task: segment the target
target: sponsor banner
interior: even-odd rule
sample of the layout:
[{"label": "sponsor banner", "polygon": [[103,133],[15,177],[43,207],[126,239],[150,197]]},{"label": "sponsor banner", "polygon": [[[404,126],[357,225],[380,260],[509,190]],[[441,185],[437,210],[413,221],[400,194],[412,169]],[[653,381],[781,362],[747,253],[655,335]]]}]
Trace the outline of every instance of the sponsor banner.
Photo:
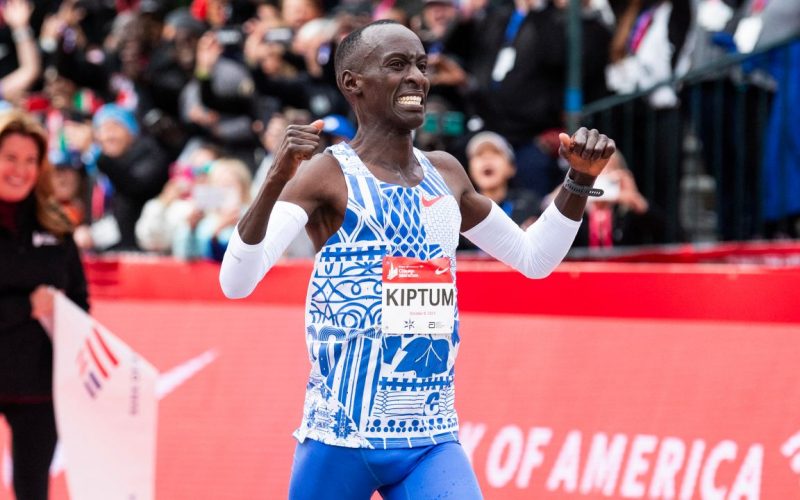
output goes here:
[{"label": "sponsor banner", "polygon": [[[797,366],[800,355],[800,324],[557,317],[466,313],[461,315],[461,341],[456,370],[456,403],[461,422],[460,438],[479,479],[485,499],[494,500],[633,498],[686,499],[800,499],[800,386],[797,382]],[[173,389],[160,405],[156,497],[173,500],[260,498],[286,498],[295,443],[291,435],[301,420],[304,390],[308,374],[301,307],[227,302],[97,300],[92,303],[95,316],[160,366],[166,367],[161,395]],[[8,439],[0,425],[0,499],[9,498]],[[53,500],[71,498],[64,493],[63,475],[55,474]],[[593,297],[579,294],[570,301],[576,308]],[[84,385],[77,385],[81,395],[91,398]]]},{"label": "sponsor banner", "polygon": [[463,347],[457,367],[457,406],[462,422],[460,436],[488,499],[563,498],[734,499],[800,499],[800,393],[794,373],[800,351],[800,325],[772,327],[762,324],[594,319],[530,318],[525,321],[501,316],[471,315],[464,317]]},{"label": "sponsor banner", "polygon": [[72,498],[84,500],[150,500],[154,498],[157,407],[156,392],[157,371],[153,366],[63,295],[58,293],[55,304],[54,359],[54,401],[60,441],[67,477],[67,484]]}]

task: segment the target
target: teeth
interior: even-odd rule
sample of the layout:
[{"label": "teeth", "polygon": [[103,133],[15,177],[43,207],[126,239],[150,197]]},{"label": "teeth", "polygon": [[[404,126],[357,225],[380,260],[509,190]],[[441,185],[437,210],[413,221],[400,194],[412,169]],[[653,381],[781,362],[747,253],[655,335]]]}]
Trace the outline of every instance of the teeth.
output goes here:
[{"label": "teeth", "polygon": [[420,105],[423,99],[419,96],[406,96],[398,98],[397,102],[401,104],[407,104]]},{"label": "teeth", "polygon": [[25,179],[17,177],[6,177],[5,179],[8,184],[15,185],[20,185],[24,184],[25,180]]}]

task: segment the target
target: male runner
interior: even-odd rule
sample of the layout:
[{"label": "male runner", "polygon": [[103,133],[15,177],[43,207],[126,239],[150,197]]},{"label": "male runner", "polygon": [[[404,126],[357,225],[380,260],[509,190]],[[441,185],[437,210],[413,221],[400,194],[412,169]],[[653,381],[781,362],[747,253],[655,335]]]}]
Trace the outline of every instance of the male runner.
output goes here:
[{"label": "male runner", "polygon": [[561,153],[572,167],[558,196],[538,221],[524,232],[487,198],[475,191],[459,161],[444,152],[422,152],[412,147],[412,131],[422,125],[429,84],[426,74],[426,54],[416,34],[399,24],[378,21],[352,33],[339,46],[335,61],[338,86],[355,110],[359,127],[355,138],[316,155],[321,120],[306,126],[289,126],[268,178],[254,203],[240,221],[226,252],[219,279],[228,298],[247,297],[303,226],[318,249],[306,304],[306,338],[312,367],[307,387],[303,419],[295,434],[297,442],[289,495],[291,499],[369,499],[376,490],[386,499],[481,498],[477,480],[458,441],[458,423],[454,406],[453,367],[460,341],[455,291],[455,253],[459,231],[488,253],[530,277],[546,277],[564,257],[574,239],[592,183],[616,148],[613,141],[593,130],[580,129],[573,137],[561,134]]}]

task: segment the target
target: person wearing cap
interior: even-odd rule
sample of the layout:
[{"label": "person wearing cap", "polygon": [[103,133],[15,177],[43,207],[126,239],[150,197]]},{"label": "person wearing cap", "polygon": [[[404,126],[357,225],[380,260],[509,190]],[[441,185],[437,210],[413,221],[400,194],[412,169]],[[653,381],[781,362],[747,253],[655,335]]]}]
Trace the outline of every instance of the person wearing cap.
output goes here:
[{"label": "person wearing cap", "polygon": [[323,122],[289,126],[265,185],[232,234],[220,271],[220,284],[227,298],[241,298],[250,294],[296,234],[305,228],[318,250],[309,285],[304,334],[311,366],[302,421],[295,433],[297,441],[289,490],[289,499],[370,499],[375,492],[390,499],[448,498],[471,500],[481,498],[480,487],[459,440],[459,424],[455,406],[454,367],[461,340],[455,287],[457,238],[460,232],[484,251],[531,278],[545,278],[566,255],[580,223],[587,197],[599,193],[591,186],[616,148],[613,141],[596,130],[579,129],[573,136],[560,135],[561,155],[572,166],[556,199],[525,232],[501,208],[475,190],[460,162],[443,151],[423,152],[413,147],[413,131],[423,125],[428,91],[427,56],[420,40],[411,30],[395,22],[378,21],[352,32],[340,43],[335,62],[338,86],[356,113],[358,127],[355,137],[315,155]]},{"label": "person wearing cap", "polygon": [[205,25],[193,17],[185,7],[171,11],[165,18],[160,42],[153,52],[148,63],[146,71],[151,93],[153,107],[169,117],[171,122],[179,122],[179,100],[182,89],[191,81],[195,66],[195,57],[198,41],[205,30]]},{"label": "person wearing cap", "polygon": [[147,200],[158,195],[168,178],[168,158],[156,141],[150,137],[141,135],[139,125],[132,112],[115,104],[106,104],[99,109],[93,119],[93,127],[100,154],[96,162],[99,171],[107,176],[113,189],[112,218],[107,221],[117,226],[111,233],[118,233],[117,237],[110,238],[107,243],[108,247],[115,250],[139,250],[135,235],[135,225]]},{"label": "person wearing cap", "polygon": [[[468,142],[466,150],[468,161],[468,175],[479,193],[490,199],[496,204],[516,223],[525,230],[541,214],[540,199],[533,191],[511,187],[510,182],[516,172],[514,153],[509,143],[499,134],[489,131],[485,131],[477,134]],[[476,248],[467,240],[462,238],[459,249],[472,249]]]},{"label": "person wearing cap", "polygon": [[322,144],[326,147],[344,141],[352,140],[356,134],[356,130],[347,118],[341,115],[334,114],[323,117],[323,127],[321,132],[321,136],[324,140]]}]

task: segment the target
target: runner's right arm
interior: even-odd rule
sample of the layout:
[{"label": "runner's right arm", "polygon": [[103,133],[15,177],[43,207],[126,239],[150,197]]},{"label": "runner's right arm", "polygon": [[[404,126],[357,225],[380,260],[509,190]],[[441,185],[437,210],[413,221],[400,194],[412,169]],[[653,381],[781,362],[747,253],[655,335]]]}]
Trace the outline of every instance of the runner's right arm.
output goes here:
[{"label": "runner's right arm", "polygon": [[266,180],[255,200],[241,219],[232,235],[224,256],[220,271],[220,285],[227,298],[242,298],[248,296],[297,235],[305,226],[310,217],[324,202],[324,183],[319,182],[320,172],[328,166],[329,160],[322,154],[309,159],[318,146],[322,122],[318,120],[310,125],[290,125]]}]

